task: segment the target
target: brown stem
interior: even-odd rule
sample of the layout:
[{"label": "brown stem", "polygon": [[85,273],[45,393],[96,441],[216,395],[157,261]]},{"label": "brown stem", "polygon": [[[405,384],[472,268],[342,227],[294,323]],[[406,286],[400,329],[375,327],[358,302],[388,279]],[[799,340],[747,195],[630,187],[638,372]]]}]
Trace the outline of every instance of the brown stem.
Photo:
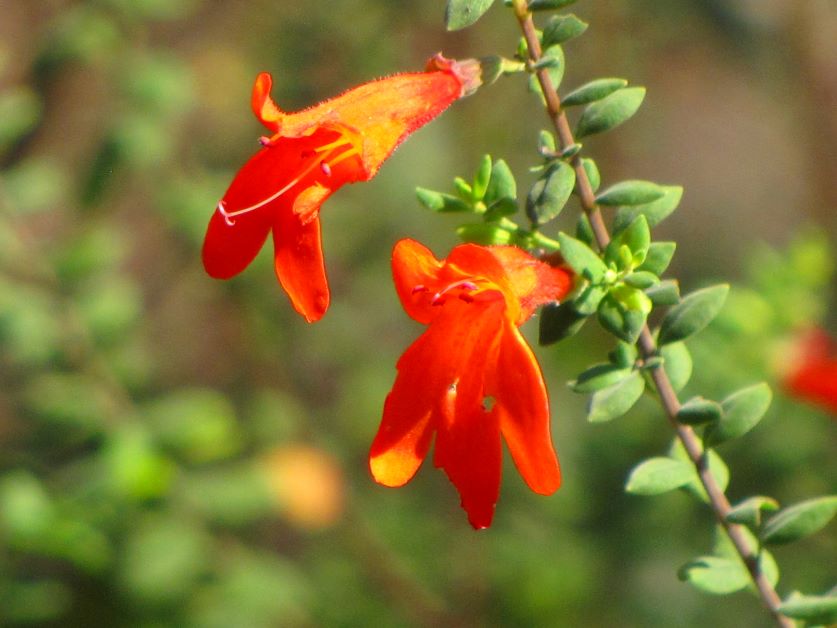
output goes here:
[{"label": "brown stem", "polygon": [[[747,569],[765,606],[771,613],[778,625],[784,628],[794,628],[795,622],[776,611],[781,601],[774,588],[760,568],[758,554],[752,551],[743,526],[729,523],[726,518],[731,508],[727,498],[710,471],[701,441],[691,427],[679,423],[676,418],[681,405],[669,379],[661,365],[650,369],[650,374],[655,384],[661,404],[671,425],[696,469],[708,497],[709,503],[719,523],[726,532]],[[595,196],[578,152],[570,161],[576,175],[576,185],[582,208],[589,219],[599,248],[604,249],[610,241],[610,235],[595,200]],[[562,149],[575,144],[574,138],[557,92],[546,69],[538,69],[536,75],[545,99],[547,112],[554,125]],[[541,59],[542,50],[533,20],[524,0],[514,0],[513,7],[527,45],[530,60],[534,65]],[[641,331],[638,344],[642,357],[648,359],[657,355],[658,351],[654,338],[646,324]]]}]

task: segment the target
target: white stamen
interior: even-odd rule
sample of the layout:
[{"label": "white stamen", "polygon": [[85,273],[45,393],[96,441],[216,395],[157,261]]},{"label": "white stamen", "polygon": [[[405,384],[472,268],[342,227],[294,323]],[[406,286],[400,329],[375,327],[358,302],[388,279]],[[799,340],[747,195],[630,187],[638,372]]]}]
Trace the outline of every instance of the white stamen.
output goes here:
[{"label": "white stamen", "polygon": [[[251,212],[268,204],[276,199],[294,186],[314,169],[319,166],[323,173],[330,177],[332,166],[352,155],[358,154],[358,150],[352,146],[349,140],[342,138],[335,142],[315,149],[315,153],[327,150],[326,154],[320,159],[315,159],[294,179],[268,198],[248,207],[230,212],[225,209],[223,199],[218,203],[217,210],[223,217],[228,226],[235,226],[235,222],[232,218],[239,215]],[[351,146],[350,150],[345,151],[330,164],[326,161],[334,152],[346,145]]]}]

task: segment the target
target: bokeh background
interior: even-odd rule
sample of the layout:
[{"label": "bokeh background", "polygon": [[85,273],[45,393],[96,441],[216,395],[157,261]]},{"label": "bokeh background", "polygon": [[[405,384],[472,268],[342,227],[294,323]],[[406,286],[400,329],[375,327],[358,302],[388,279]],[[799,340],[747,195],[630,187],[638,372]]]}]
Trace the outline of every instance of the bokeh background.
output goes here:
[{"label": "bokeh background", "polygon": [[[326,319],[312,327],[295,315],[273,277],[269,252],[235,280],[221,283],[204,276],[199,253],[204,228],[218,199],[263,132],[249,111],[249,91],[257,71],[273,72],[275,98],[287,111],[301,108],[373,77],[419,68],[436,51],[459,57],[514,53],[518,32],[500,1],[475,28],[446,34],[441,0],[336,0],[325,2],[202,0],[0,0],[0,626],[282,627],[287,626],[756,626],[768,623],[755,598],[745,592],[719,601],[677,581],[676,567],[712,547],[711,518],[701,505],[681,493],[641,499],[621,492],[626,474],[641,458],[665,451],[673,435],[650,398],[612,425],[586,425],[583,401],[563,384],[610,349],[610,339],[593,325],[559,346],[538,350],[551,393],[555,441],[565,475],[565,487],[548,499],[528,492],[508,461],[495,523],[489,531],[472,531],[445,476],[427,464],[407,488],[388,490],[372,483],[364,462],[399,355],[420,330],[401,310],[391,286],[387,254],[397,237],[417,237],[443,256],[455,242],[456,217],[433,217],[414,200],[415,185],[448,190],[453,175],[470,175],[483,152],[508,160],[523,188],[534,181],[536,132],[547,124],[522,77],[506,78],[461,102],[404,144],[371,183],[347,187],[326,203],[322,222],[334,303]],[[767,493],[788,504],[835,489],[837,424],[824,412],[783,395],[779,383],[797,333],[811,324],[834,328],[832,270],[837,201],[837,11],[832,1],[584,0],[572,8],[592,27],[568,46],[564,91],[598,76],[622,76],[649,89],[644,106],[628,125],[585,143],[607,182],[634,177],[686,185],[682,208],[658,228],[658,238],[679,241],[672,273],[687,291],[723,279],[736,287],[719,321],[691,344],[695,366],[687,393],[721,398],[737,386],[765,379],[778,387],[773,406],[757,431],[720,449],[733,471],[730,497]],[[837,540],[831,530],[774,553],[783,569],[779,590],[819,593],[833,585]]]}]

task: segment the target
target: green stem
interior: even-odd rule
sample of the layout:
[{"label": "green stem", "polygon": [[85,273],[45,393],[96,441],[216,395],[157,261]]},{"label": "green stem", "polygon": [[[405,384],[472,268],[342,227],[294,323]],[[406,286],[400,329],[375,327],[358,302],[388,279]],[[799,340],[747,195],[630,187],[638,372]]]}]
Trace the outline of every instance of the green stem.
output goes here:
[{"label": "green stem", "polygon": [[[730,524],[726,518],[731,508],[728,499],[710,472],[702,443],[691,427],[679,423],[676,418],[681,405],[669,379],[661,365],[649,370],[658,392],[660,401],[668,420],[696,469],[701,482],[708,496],[710,505],[719,523],[727,534],[747,569],[765,607],[769,610],[777,624],[785,628],[794,628],[795,623],[777,611],[781,601],[774,588],[760,568],[758,554],[751,551],[744,527],[736,524]],[[610,235],[595,200],[595,196],[581,161],[580,154],[575,154],[569,162],[576,172],[576,183],[582,207],[590,222],[599,248],[604,249],[610,241]],[[547,112],[553,123],[562,149],[576,144],[567,117],[561,107],[561,101],[547,71],[542,69],[535,72],[545,98]],[[526,42],[530,60],[536,64],[542,56],[540,41],[531,15],[524,0],[513,0],[513,8]],[[658,349],[647,324],[642,330],[638,343],[642,357],[647,360],[658,355]]]}]

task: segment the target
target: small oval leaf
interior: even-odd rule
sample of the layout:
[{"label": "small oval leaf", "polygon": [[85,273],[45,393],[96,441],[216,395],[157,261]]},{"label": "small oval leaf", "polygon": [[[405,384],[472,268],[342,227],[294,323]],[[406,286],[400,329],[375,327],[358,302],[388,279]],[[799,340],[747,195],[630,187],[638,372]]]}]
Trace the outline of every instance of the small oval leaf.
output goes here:
[{"label": "small oval leaf", "polygon": [[507,245],[511,243],[513,238],[513,233],[494,224],[482,223],[476,223],[459,226],[456,231],[458,236],[465,242],[469,242],[487,246],[494,245]]},{"label": "small oval leaf", "polygon": [[643,263],[650,245],[650,233],[646,218],[640,215],[626,228],[614,236],[605,250],[605,263],[613,262],[618,265],[620,260],[620,249],[623,245],[628,247],[629,254],[626,262],[630,268],[635,268]]},{"label": "small oval leaf", "polygon": [[626,492],[639,495],[656,495],[679,488],[691,480],[693,473],[692,465],[686,462],[666,457],[656,457],[644,461],[634,468],[627,479],[625,487]]},{"label": "small oval leaf", "polygon": [[668,312],[662,321],[658,338],[659,345],[663,345],[683,340],[700,331],[708,325],[720,311],[725,301],[729,291],[729,285],[721,284],[696,291],[684,297],[682,301]]},{"label": "small oval leaf", "polygon": [[663,280],[658,284],[647,289],[645,292],[654,306],[672,306],[678,304],[681,300],[679,288],[679,283],[675,280]]},{"label": "small oval leaf", "polygon": [[569,383],[572,390],[578,393],[591,393],[608,387],[614,385],[622,380],[631,373],[631,369],[619,366],[609,363],[602,363],[593,366],[581,373],[577,379]]},{"label": "small oval leaf", "polygon": [[749,584],[750,578],[749,573],[744,565],[740,560],[711,556],[702,556],[691,561],[682,567],[678,573],[680,579],[688,582],[697,588],[710,594],[725,595],[741,590]]},{"label": "small oval leaf", "polygon": [[574,307],[572,302],[567,301],[560,304],[548,304],[542,308],[539,327],[539,344],[543,346],[552,344],[577,333],[587,319],[585,315],[579,313]]},{"label": "small oval leaf", "polygon": [[603,78],[591,81],[577,88],[562,98],[561,105],[565,107],[584,105],[600,100],[614,92],[627,86],[628,81],[621,78]]},{"label": "small oval leaf", "polygon": [[[611,293],[606,295],[601,301],[597,310],[598,319],[603,328],[625,342],[635,343],[646,321],[647,311],[640,309],[630,309]],[[644,297],[643,293],[627,286],[621,286],[626,290],[622,292],[631,291],[630,295],[640,294]]]},{"label": "small oval leaf", "polygon": [[671,186],[665,185],[660,187],[664,190],[664,195],[651,203],[640,205],[620,207],[615,215],[613,229],[614,233],[618,233],[634,220],[640,214],[645,215],[650,227],[654,227],[667,217],[678,207],[683,195],[683,188],[679,186]]},{"label": "small oval leaf", "polygon": [[837,595],[805,595],[797,594],[788,597],[777,609],[782,614],[791,618],[805,621],[810,626],[818,625],[829,626],[837,622]]},{"label": "small oval leaf", "polygon": [[562,232],[558,234],[558,240],[560,244],[560,251],[562,256],[568,265],[579,275],[586,274],[594,284],[601,281],[607,268],[599,256],[586,244]]},{"label": "small oval leaf", "polygon": [[607,131],[623,123],[633,116],[639,108],[645,96],[646,88],[640,87],[620,89],[602,99],[591,104],[584,110],[577,124],[575,136],[578,139],[585,136]]},{"label": "small oval leaf", "polygon": [[527,198],[526,209],[527,215],[533,223],[540,225],[550,221],[560,214],[571,194],[575,184],[575,172],[567,163],[560,161],[550,168],[533,186]]},{"label": "small oval leaf", "polygon": [[453,31],[465,28],[476,22],[492,5],[495,0],[448,0],[445,15],[445,22],[447,30]]},{"label": "small oval leaf", "polygon": [[596,197],[596,201],[599,205],[610,206],[634,206],[647,204],[662,198],[665,194],[665,188],[653,182],[641,180],[627,180],[612,185]]},{"label": "small oval leaf", "polygon": [[482,158],[474,178],[472,186],[472,198],[476,201],[484,200],[489,183],[492,171],[492,160],[489,154],[485,154]]},{"label": "small oval leaf", "polygon": [[741,436],[749,431],[759,422],[766,412],[772,400],[772,391],[766,383],[760,383],[738,391],[722,401],[723,415],[719,421],[708,428],[705,437],[705,441],[708,446],[715,446],[721,443]]},{"label": "small oval leaf", "polygon": [[728,522],[744,525],[753,530],[757,530],[761,525],[762,513],[768,511],[773,511],[778,510],[779,504],[775,499],[763,496],[754,496],[744,500],[733,507],[725,517]]},{"label": "small oval leaf", "polygon": [[582,158],[582,165],[586,174],[592,190],[594,193],[599,189],[601,182],[601,177],[597,166],[594,160],[589,158]]},{"label": "small oval leaf", "polygon": [[573,14],[559,15],[552,17],[543,29],[542,46],[546,48],[552,45],[562,43],[583,34],[588,27],[588,24]]},{"label": "small oval leaf", "polygon": [[810,535],[825,527],[837,512],[837,495],[830,495],[804,501],[784,509],[767,521],[762,530],[760,537],[764,544],[782,544],[792,542]]},{"label": "small oval leaf", "polygon": [[638,372],[634,372],[616,385],[597,392],[592,395],[588,408],[587,420],[591,422],[602,422],[609,421],[622,415],[629,411],[644,392],[645,381]]},{"label": "small oval leaf", "polygon": [[517,199],[517,191],[516,182],[513,174],[506,162],[502,159],[497,159],[491,168],[490,179],[484,197],[486,204],[491,204],[503,199]]},{"label": "small oval leaf", "polygon": [[677,420],[681,423],[689,425],[698,425],[707,423],[711,423],[720,419],[722,414],[722,408],[720,404],[714,401],[700,397],[693,397],[684,403],[677,414]]},{"label": "small oval leaf", "polygon": [[419,187],[415,190],[419,202],[427,208],[440,213],[467,212],[473,211],[472,206],[457,197],[450,195]]},{"label": "small oval leaf", "polygon": [[658,276],[662,276],[669,265],[676,249],[676,242],[651,242],[648,248],[645,260],[638,268],[638,270],[651,272]]},{"label": "small oval leaf", "polygon": [[675,391],[678,392],[683,389],[691,377],[693,365],[690,353],[688,349],[684,343],[672,343],[661,348],[660,353],[664,361],[663,367]]}]

